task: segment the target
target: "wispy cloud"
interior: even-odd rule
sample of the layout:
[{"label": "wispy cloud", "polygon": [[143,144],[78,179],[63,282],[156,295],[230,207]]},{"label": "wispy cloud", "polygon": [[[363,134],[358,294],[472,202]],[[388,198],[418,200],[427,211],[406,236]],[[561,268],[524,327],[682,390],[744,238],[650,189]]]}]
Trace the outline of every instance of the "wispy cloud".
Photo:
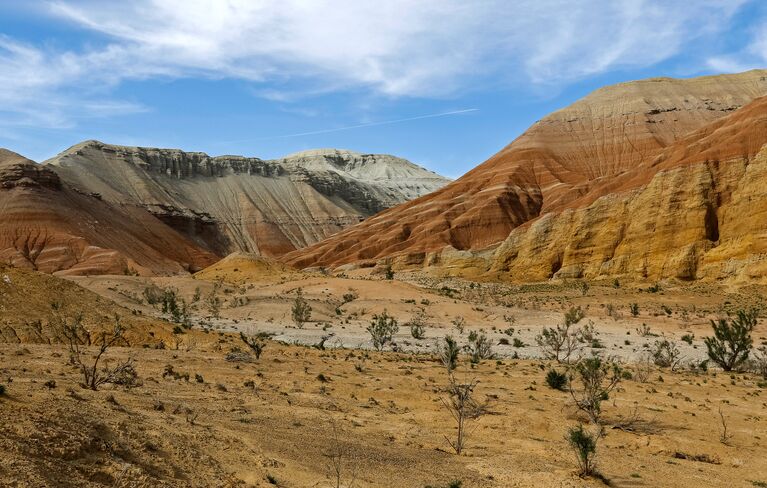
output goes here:
[{"label": "wispy cloud", "polygon": [[708,59],[708,66],[715,71],[724,72],[734,72],[743,71],[756,68],[764,68],[767,64],[767,25],[761,24],[753,33],[750,40],[746,46],[738,52],[722,56],[716,56]]},{"label": "wispy cloud", "polygon": [[252,82],[263,95],[290,101],[293,88],[315,93],[354,89],[389,97],[442,97],[489,83],[531,82],[537,84],[560,84],[616,69],[649,66],[674,56],[695,40],[718,31],[746,0],[586,0],[574,3],[568,0],[418,0],[188,0],[139,0],[120,2],[58,0],[44,4],[52,18],[95,33],[103,41],[61,52],[0,37],[0,82],[3,86],[0,103],[8,121],[57,127],[72,124],[74,106],[94,115],[145,110],[139,104],[109,99],[110,88],[128,80],[199,77],[240,79]]},{"label": "wispy cloud", "polygon": [[384,121],[371,122],[346,126],[321,129],[304,132],[254,138],[220,142],[227,144],[237,142],[253,141],[288,138],[299,137],[339,132],[356,129],[380,126],[396,124],[426,119],[446,117],[447,116],[459,115],[479,111],[477,108],[464,109],[423,115]]}]

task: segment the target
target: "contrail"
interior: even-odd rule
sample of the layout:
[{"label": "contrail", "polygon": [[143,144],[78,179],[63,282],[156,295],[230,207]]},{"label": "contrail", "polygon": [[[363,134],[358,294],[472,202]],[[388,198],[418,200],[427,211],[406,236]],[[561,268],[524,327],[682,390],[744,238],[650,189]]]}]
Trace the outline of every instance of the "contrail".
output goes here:
[{"label": "contrail", "polygon": [[[478,111],[480,109],[474,108],[424,115],[400,119],[376,122],[355,125],[342,127],[305,132],[288,134],[258,138],[248,140],[265,140],[297,137],[337,132],[342,131],[370,127],[394,124],[410,121],[454,115]],[[247,140],[235,140],[237,141],[227,141],[224,143],[242,142]]]}]

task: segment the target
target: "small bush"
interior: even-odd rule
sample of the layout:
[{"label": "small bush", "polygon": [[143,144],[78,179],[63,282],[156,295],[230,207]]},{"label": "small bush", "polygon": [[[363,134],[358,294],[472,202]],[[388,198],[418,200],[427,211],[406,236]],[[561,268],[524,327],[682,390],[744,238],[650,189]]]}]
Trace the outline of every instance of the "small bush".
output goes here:
[{"label": "small bush", "polygon": [[548,371],[545,379],[548,386],[553,389],[561,391],[564,391],[567,385],[568,381],[567,375],[565,373],[561,373],[553,369]]},{"label": "small bush", "polygon": [[240,332],[240,337],[243,342],[252,350],[256,357],[259,360],[267,344],[270,334],[261,332],[251,337],[245,335],[244,333]]},{"label": "small bush", "polygon": [[587,431],[582,424],[569,429],[566,438],[569,444],[575,453],[579,464],[579,475],[583,477],[594,475],[596,451],[598,436]]},{"label": "small bush", "polygon": [[460,316],[454,318],[451,322],[458,332],[459,334],[463,334],[466,322],[464,318]]},{"label": "small bush", "polygon": [[291,309],[292,319],[298,328],[302,328],[305,322],[309,321],[311,317],[312,308],[303,296],[302,288],[297,288],[296,295],[293,305]]},{"label": "small bush", "polygon": [[389,343],[393,342],[393,337],[399,329],[399,327],[396,319],[388,314],[385,309],[382,314],[373,316],[373,320],[366,330],[370,333],[373,345],[376,350],[380,351]]},{"label": "small bush", "polygon": [[425,338],[425,328],[423,325],[419,324],[411,324],[410,329],[411,335],[414,339],[419,340],[421,340]]},{"label": "small bush", "polygon": [[478,419],[487,413],[488,406],[487,401],[481,402],[476,400],[474,391],[478,384],[477,379],[464,383],[457,381],[453,374],[449,374],[449,384],[445,390],[447,395],[440,399],[443,405],[450,413],[457,425],[457,434],[454,441],[445,437],[450,446],[453,448],[457,455],[460,455],[464,449],[467,435],[472,429],[467,428],[469,423]]},{"label": "small bush", "polygon": [[591,342],[595,334],[592,324],[588,324],[584,327],[576,328],[572,327],[582,320],[586,315],[580,307],[572,307],[564,314],[564,323],[555,327],[548,328],[544,328],[540,334],[535,337],[537,345],[541,348],[544,355],[547,359],[553,359],[559,362],[569,362],[583,347],[586,342]]},{"label": "small bush", "polygon": [[673,370],[677,367],[681,360],[681,354],[675,343],[667,339],[662,339],[654,343],[651,352],[654,364],[659,367],[668,367]]},{"label": "small bush", "polygon": [[711,322],[715,337],[708,337],[704,339],[709,358],[716,363],[726,371],[731,371],[737,368],[748,359],[753,343],[751,334],[757,323],[757,314],[756,310],[745,311],[740,309],[734,318],[729,319],[724,318]]},{"label": "small bush", "polygon": [[635,317],[639,316],[640,312],[639,306],[638,303],[631,303],[629,306],[630,312],[633,317]]},{"label": "small bush", "polygon": [[445,336],[439,351],[439,356],[441,361],[450,374],[457,366],[457,363],[460,350],[456,341],[450,336]]},{"label": "small bush", "polygon": [[567,326],[576,324],[582,320],[585,316],[585,313],[581,307],[572,307],[565,313],[564,317],[565,325]]},{"label": "small bush", "polygon": [[391,266],[387,266],[385,269],[385,279],[388,280],[393,280],[394,276],[394,271],[393,271]]},{"label": "small bush", "polygon": [[349,303],[355,300],[359,297],[358,293],[354,289],[350,288],[348,293],[344,294],[343,297],[343,303]]},{"label": "small bush", "polygon": [[6,388],[5,385],[0,384],[0,396],[4,396],[6,392]]},{"label": "small bush", "polygon": [[[571,395],[577,408],[585,413],[594,424],[601,425],[602,402],[608,400],[610,395],[622,378],[622,369],[613,359],[596,357],[584,358],[576,364],[569,379]],[[576,388],[575,379],[579,380]]]},{"label": "small bush", "polygon": [[469,343],[465,348],[470,355],[471,361],[473,364],[477,364],[485,359],[491,359],[494,355],[492,351],[492,345],[490,340],[484,332],[479,332],[473,331],[468,335]]},{"label": "small bush", "polygon": [[428,319],[428,316],[423,308],[419,308],[413,316],[409,322],[411,335],[415,339],[420,340],[425,338],[425,330]]},{"label": "small bush", "polygon": [[753,361],[753,372],[760,375],[767,380],[767,346],[763,346],[758,349]]}]

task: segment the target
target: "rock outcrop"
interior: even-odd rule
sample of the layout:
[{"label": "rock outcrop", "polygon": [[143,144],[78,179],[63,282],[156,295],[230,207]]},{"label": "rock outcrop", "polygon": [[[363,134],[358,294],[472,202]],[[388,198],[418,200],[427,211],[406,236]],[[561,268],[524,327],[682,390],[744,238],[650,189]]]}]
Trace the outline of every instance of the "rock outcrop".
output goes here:
[{"label": "rock outcrop", "polygon": [[15,153],[0,148],[0,263],[51,273],[90,274],[120,274],[136,272],[146,274],[174,273],[199,270],[218,260],[215,255],[197,246],[143,209],[138,207],[116,205],[103,201],[99,196],[76,190],[63,182],[51,168],[37,164]]},{"label": "rock outcrop", "polygon": [[635,188],[598,197],[606,191],[598,186],[580,200],[589,204],[547,214],[527,225],[515,229],[493,255],[493,270],[515,280],[541,280],[553,277],[566,278],[625,276],[649,279],[676,278],[681,280],[734,278],[745,281],[767,277],[767,222],[764,218],[767,204],[767,96],[675,142],[652,161],[653,174],[641,166],[618,176],[609,185]]},{"label": "rock outcrop", "polygon": [[[735,253],[733,244],[722,247],[730,205],[751,208],[760,206],[744,195],[753,193],[743,172],[750,161],[759,161],[761,145],[767,142],[767,132],[762,125],[766,103],[754,100],[767,94],[767,71],[757,70],[744,73],[682,80],[659,78],[605,87],[566,108],[544,118],[492,158],[441,190],[391,209],[315,245],[286,255],[285,261],[296,266],[335,266],[366,261],[385,261],[404,266],[441,266],[458,273],[464,264],[474,274],[490,270],[507,278],[528,281],[554,277],[629,274],[650,279],[673,276],[680,278],[719,277],[738,260],[753,260],[759,245]],[[758,227],[743,227],[737,239],[756,239]]]},{"label": "rock outcrop", "polygon": [[295,278],[302,273],[275,259],[253,254],[237,252],[228,256],[205,269],[195,273],[194,277],[201,280],[214,281],[221,280],[225,282],[238,285],[267,280]]},{"label": "rock outcrop", "polygon": [[449,182],[445,178],[400,158],[335,150],[317,150],[297,153],[278,160],[265,160],[235,156],[211,157],[203,153],[167,149],[115,146],[87,140],[47,161],[47,166],[56,171],[65,182],[88,193],[98,194],[106,201],[116,205],[140,206],[201,247],[221,256],[238,251],[277,256],[319,241],[382,210],[437,189]]}]

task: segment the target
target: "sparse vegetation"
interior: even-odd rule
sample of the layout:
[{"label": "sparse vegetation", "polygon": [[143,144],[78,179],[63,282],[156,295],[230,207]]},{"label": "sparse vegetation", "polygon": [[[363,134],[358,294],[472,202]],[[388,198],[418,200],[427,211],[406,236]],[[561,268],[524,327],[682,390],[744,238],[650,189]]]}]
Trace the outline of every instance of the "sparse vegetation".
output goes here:
[{"label": "sparse vegetation", "polygon": [[373,345],[376,350],[380,351],[388,344],[393,342],[393,336],[398,332],[399,327],[396,319],[388,314],[385,309],[381,314],[374,315],[371,324],[367,327],[367,331],[370,333]]},{"label": "sparse vegetation", "polygon": [[357,479],[357,462],[355,450],[341,439],[341,431],[336,422],[330,417],[329,422],[331,429],[331,434],[326,445],[324,455],[328,461],[328,470],[333,483],[333,488],[355,488]]},{"label": "sparse vegetation", "polygon": [[457,381],[451,370],[448,375],[448,385],[445,390],[446,395],[440,399],[444,407],[450,414],[456,422],[457,430],[455,439],[444,436],[448,443],[453,449],[458,456],[464,451],[467,435],[467,424],[478,419],[483,415],[487,413],[488,402],[480,402],[476,400],[474,391],[478,384],[478,380],[474,379],[464,383]]},{"label": "sparse vegetation", "polygon": [[718,410],[720,421],[720,441],[722,444],[729,445],[732,438],[732,435],[728,428],[727,419],[725,416],[721,406],[720,406]]},{"label": "sparse vegetation", "polygon": [[477,364],[486,359],[490,359],[493,357],[492,346],[492,342],[483,331],[471,331],[468,337],[469,342],[465,347],[465,349],[470,356],[470,359],[473,364]]},{"label": "sparse vegetation", "polygon": [[267,344],[267,341],[270,336],[266,333],[260,333],[256,335],[251,337],[247,336],[242,332],[240,332],[240,337],[243,342],[252,350],[256,357],[256,359],[260,359],[261,355]]},{"label": "sparse vegetation", "polygon": [[212,317],[216,319],[220,318],[220,312],[222,301],[218,294],[223,284],[222,280],[217,280],[214,285],[210,293],[206,296],[205,301],[208,311]]},{"label": "sparse vegetation", "polygon": [[459,317],[455,317],[451,322],[460,335],[464,333],[464,331],[466,322],[464,318],[460,316]]},{"label": "sparse vegetation", "polygon": [[578,288],[581,293],[582,296],[586,296],[588,292],[590,287],[587,281],[583,280],[582,280],[578,282]]},{"label": "sparse vegetation", "polygon": [[585,317],[584,311],[579,307],[571,307],[564,315],[564,323],[551,328],[544,328],[541,333],[536,338],[536,343],[541,348],[544,355],[547,359],[553,359],[559,362],[569,362],[577,352],[581,350],[587,339],[584,335],[584,330],[579,328],[572,328]]},{"label": "sparse vegetation", "polygon": [[425,328],[423,325],[419,324],[411,324],[410,327],[411,336],[415,339],[417,340],[421,340],[425,338]]},{"label": "sparse vegetation", "polygon": [[394,271],[393,271],[391,266],[389,265],[385,267],[384,273],[386,281],[387,280],[393,280],[394,276]]},{"label": "sparse vegetation", "polygon": [[427,314],[423,308],[419,308],[417,312],[414,314],[409,323],[411,335],[414,339],[420,340],[425,338],[425,334],[427,318]]},{"label": "sparse vegetation", "polygon": [[554,369],[550,369],[546,375],[545,380],[548,386],[553,389],[561,391],[564,391],[566,387],[568,382],[568,378],[565,373],[561,373]]},{"label": "sparse vegetation", "polygon": [[292,320],[299,329],[304,327],[302,326],[311,319],[312,308],[304,297],[302,289],[298,288],[296,291],[296,298],[294,299],[291,311]]},{"label": "sparse vegetation", "polygon": [[762,378],[767,379],[767,346],[761,346],[754,355],[753,362],[753,372],[760,375]]},{"label": "sparse vegetation", "polygon": [[456,369],[460,350],[458,344],[451,336],[445,336],[441,344],[439,351],[439,357],[449,374]]},{"label": "sparse vegetation", "polygon": [[342,299],[344,304],[349,303],[359,298],[359,295],[357,291],[352,288],[349,288],[348,292],[343,295]]},{"label": "sparse vegetation", "polygon": [[[82,324],[82,314],[77,313],[73,319],[68,319],[61,314],[62,307],[59,302],[52,303],[53,313],[51,324],[57,334],[65,340],[69,351],[69,362],[80,370],[83,377],[83,386],[95,391],[102,385],[106,383],[122,384],[129,387],[135,384],[137,377],[133,358],[118,362],[112,368],[105,360],[105,365],[99,370],[100,362],[106,352],[114,345],[127,343],[124,338],[125,329],[121,325],[119,317],[114,318],[112,329],[93,333]],[[87,349],[90,345],[97,347],[97,352],[92,358],[88,356]]]},{"label": "sparse vegetation", "polygon": [[655,342],[652,347],[651,352],[654,364],[659,367],[668,368],[675,370],[683,358],[676,344],[672,341],[664,338]]},{"label": "sparse vegetation", "polygon": [[598,357],[591,357],[580,360],[571,370],[569,379],[570,385],[570,392],[576,407],[587,415],[592,423],[601,425],[602,403],[609,399],[610,394],[622,379],[622,370],[618,363],[611,359],[605,359]]},{"label": "sparse vegetation", "polygon": [[636,329],[637,334],[641,337],[644,337],[655,336],[657,335],[652,333],[650,327],[646,324],[644,322],[641,326]]},{"label": "sparse vegetation", "polygon": [[748,359],[753,343],[751,334],[757,322],[757,310],[744,311],[739,309],[734,317],[720,319],[716,321],[712,320],[711,324],[714,332],[714,337],[708,337],[704,339],[709,358],[726,371],[731,371],[739,367]]},{"label": "sparse vegetation", "polygon": [[592,476],[595,472],[595,462],[597,442],[600,435],[591,433],[580,423],[577,427],[573,427],[568,430],[566,438],[568,443],[575,453],[578,463],[580,476],[585,477]]}]

